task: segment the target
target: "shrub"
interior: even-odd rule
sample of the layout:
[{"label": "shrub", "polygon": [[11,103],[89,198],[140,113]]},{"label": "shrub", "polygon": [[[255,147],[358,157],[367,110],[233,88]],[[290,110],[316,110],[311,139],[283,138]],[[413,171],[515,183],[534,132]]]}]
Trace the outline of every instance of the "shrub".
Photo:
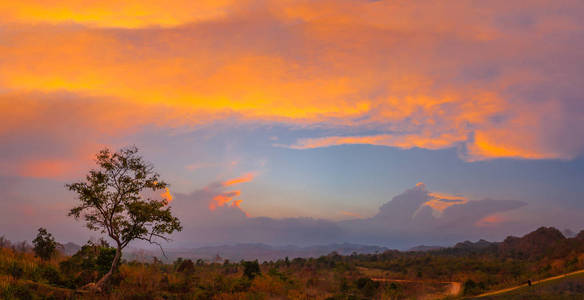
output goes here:
[{"label": "shrub", "polygon": [[48,281],[48,283],[55,285],[62,285],[63,281],[59,272],[56,268],[50,265],[46,265],[42,267],[42,277]]},{"label": "shrub", "polygon": [[247,277],[247,278],[251,279],[255,278],[256,275],[260,275],[261,273],[259,264],[257,260],[253,261],[243,261],[242,264],[244,268],[243,276]]},{"label": "shrub", "polygon": [[25,285],[10,284],[1,289],[0,290],[0,299],[16,299],[23,300],[36,299],[36,298],[29,287]]},{"label": "shrub", "polygon": [[[94,243],[90,241],[85,245],[75,254],[67,260],[60,263],[60,268],[63,274],[68,280],[67,286],[74,288],[84,285],[91,282],[95,282],[99,278],[108,272],[115,255],[115,248],[111,247],[103,240],[98,243]],[[120,278],[112,278],[118,280]]]},{"label": "shrub", "polygon": [[194,273],[195,268],[194,267],[194,263],[189,259],[185,260],[182,260],[178,266],[177,271],[181,273],[187,274],[191,274]]},{"label": "shrub", "polygon": [[24,268],[20,262],[16,261],[15,261],[10,265],[9,270],[10,274],[13,278],[18,280],[19,279],[24,275]]},{"label": "shrub", "polygon": [[374,281],[369,278],[361,278],[357,279],[356,284],[357,288],[367,297],[372,297],[377,293],[377,289],[378,289],[380,285],[379,282]]},{"label": "shrub", "polygon": [[18,285],[15,287],[14,294],[15,298],[25,300],[33,299],[35,298],[32,292],[28,286],[24,285]]},{"label": "shrub", "polygon": [[471,279],[469,279],[464,283],[463,288],[463,294],[466,295],[471,295],[478,294],[484,290],[485,290],[485,284],[481,282],[477,283]]},{"label": "shrub", "polygon": [[251,280],[246,277],[242,277],[240,278],[234,282],[233,291],[236,292],[245,292],[249,290],[250,288],[252,283]]}]

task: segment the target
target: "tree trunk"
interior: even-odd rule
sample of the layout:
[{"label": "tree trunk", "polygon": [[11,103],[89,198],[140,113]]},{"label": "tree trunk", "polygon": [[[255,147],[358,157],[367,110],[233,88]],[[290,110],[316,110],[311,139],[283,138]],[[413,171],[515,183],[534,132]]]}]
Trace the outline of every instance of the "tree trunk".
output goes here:
[{"label": "tree trunk", "polygon": [[121,248],[118,244],[118,246],[116,249],[116,253],[112,263],[112,265],[110,269],[96,284],[96,288],[99,290],[103,290],[108,281],[117,267],[121,257]]}]

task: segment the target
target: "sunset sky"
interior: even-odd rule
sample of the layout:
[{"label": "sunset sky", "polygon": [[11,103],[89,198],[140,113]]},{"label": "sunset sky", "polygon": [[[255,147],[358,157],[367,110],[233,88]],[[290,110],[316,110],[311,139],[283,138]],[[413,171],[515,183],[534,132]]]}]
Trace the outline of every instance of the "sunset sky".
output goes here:
[{"label": "sunset sky", "polygon": [[486,1],[248,0],[150,1],[27,0],[0,2],[0,187],[0,234],[14,240],[31,240],[39,226],[47,227],[60,241],[85,242],[89,233],[66,214],[75,202],[75,195],[65,189],[63,184],[81,179],[93,165],[94,154],[100,149],[136,145],[171,186],[165,195],[185,226],[169,247],[245,242],[304,245],[346,241],[402,248],[423,243],[447,244],[462,239],[500,239],[510,234],[521,234],[543,225],[578,231],[584,227],[584,3],[580,0],[550,1]]}]

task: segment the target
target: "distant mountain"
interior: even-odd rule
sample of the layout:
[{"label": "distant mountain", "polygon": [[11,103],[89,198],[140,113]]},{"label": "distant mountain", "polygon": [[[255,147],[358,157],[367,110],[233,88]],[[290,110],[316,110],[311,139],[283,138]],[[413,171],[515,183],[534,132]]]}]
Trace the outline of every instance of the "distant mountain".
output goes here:
[{"label": "distant mountain", "polygon": [[451,247],[435,250],[444,254],[457,255],[468,255],[469,253],[484,254],[492,254],[501,257],[506,257],[533,260],[541,259],[542,257],[555,258],[560,258],[566,256],[575,251],[584,252],[584,230],[579,233],[574,237],[570,238],[565,237],[561,231],[552,227],[542,227],[521,237],[509,236],[502,242],[490,242],[482,239],[476,242],[466,241],[458,243]]},{"label": "distant mountain", "polygon": [[563,248],[564,244],[570,240],[574,241],[577,238],[571,239],[567,239],[558,229],[551,227],[540,227],[540,228],[520,238],[511,236],[507,237],[500,245],[500,251],[505,254],[516,256],[522,256],[529,257],[543,255],[557,248]]},{"label": "distant mountain", "polygon": [[[568,238],[558,229],[551,227],[541,227],[536,230],[521,237],[510,236],[501,242],[491,242],[481,239],[475,242],[469,241],[460,242],[451,247],[421,245],[406,250],[412,252],[438,251],[442,253],[457,255],[465,255],[469,253],[490,253],[507,257],[534,259],[544,256],[553,257],[560,257],[568,255],[570,251],[579,251],[584,252],[584,230],[580,231],[575,237]],[[333,253],[341,255],[382,253],[389,250],[385,247],[347,243],[341,243],[302,247],[290,245],[284,246],[274,246],[258,243],[242,243],[233,245],[210,246],[191,249],[165,249],[166,256],[165,261],[173,261],[179,257],[195,260],[200,259],[209,262],[220,262],[227,259],[232,261],[249,260],[255,260],[266,261],[282,259],[287,257],[291,260],[295,258],[315,258]],[[161,259],[161,252],[157,250],[127,249],[124,253],[124,258],[130,260],[151,260],[153,256]],[[59,250],[67,255],[74,255],[81,247],[73,242],[58,246]]]},{"label": "distant mountain", "polygon": [[433,246],[422,245],[414,247],[413,247],[405,251],[412,252],[422,252],[438,250],[444,249],[446,247],[438,246]]},{"label": "distant mountain", "polygon": [[[350,255],[353,253],[366,254],[381,253],[389,249],[384,247],[346,243],[338,244],[319,245],[315,246],[301,247],[291,245],[285,246],[274,246],[258,243],[247,243],[243,244],[203,247],[185,250],[167,250],[166,254],[169,260],[173,260],[179,257],[191,259],[202,259],[208,261],[221,261],[228,259],[232,261],[249,260],[255,260],[266,261],[282,259],[286,257],[290,259],[299,258],[319,257],[325,255],[335,252],[340,255]],[[152,256],[160,256],[160,253],[151,252]],[[144,257],[144,252],[140,254]]]},{"label": "distant mountain", "polygon": [[[277,260],[287,257],[291,259],[298,257],[305,258],[323,256],[335,252],[341,255],[351,255],[352,253],[367,254],[381,253],[390,249],[384,247],[345,243],[341,244],[333,244],[305,247],[291,246],[271,246],[264,244],[253,244],[242,244],[206,247],[180,251],[176,250],[167,251],[167,255],[174,258],[180,257],[210,261],[220,261],[226,259],[234,261],[259,259],[261,261]],[[469,241],[460,242],[451,247],[431,246],[423,245],[411,248],[406,251],[443,251],[462,254],[472,252],[499,254],[505,256],[520,256],[528,258],[543,255],[558,255],[567,251],[566,249],[584,248],[584,230],[573,238],[566,238],[558,229],[551,227],[542,227],[521,237],[507,237],[503,242],[492,242],[482,239],[475,242]]]},{"label": "distant mountain", "polygon": [[66,255],[71,256],[78,252],[81,248],[81,246],[71,242],[69,242],[65,244],[58,244],[57,249],[59,251]]},{"label": "distant mountain", "polygon": [[503,242],[490,242],[482,239],[476,242],[466,241],[458,243],[452,247],[446,248],[439,251],[459,255],[465,255],[469,253],[479,253],[483,254],[487,253],[496,254],[497,256],[518,258],[525,259],[538,259],[545,256],[550,258],[561,257],[567,255],[572,251],[584,251],[584,230],[572,238],[565,237],[561,231],[552,227],[541,227],[536,230],[527,234],[522,237],[508,236]]}]

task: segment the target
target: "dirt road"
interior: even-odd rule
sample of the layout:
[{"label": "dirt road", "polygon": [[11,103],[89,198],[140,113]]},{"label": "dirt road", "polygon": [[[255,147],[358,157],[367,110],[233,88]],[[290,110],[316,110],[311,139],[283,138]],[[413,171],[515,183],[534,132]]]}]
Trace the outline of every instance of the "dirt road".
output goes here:
[{"label": "dirt road", "polygon": [[[408,283],[427,283],[431,282],[432,283],[448,285],[448,287],[445,292],[439,295],[428,295],[427,299],[438,299],[442,298],[446,296],[458,296],[461,291],[461,286],[462,286],[460,282],[439,281],[417,280],[393,279],[391,278],[375,276],[377,277],[370,276],[371,280],[379,282],[385,282]],[[373,273],[383,271],[379,269],[374,269],[362,267],[357,267],[361,272],[366,274],[369,273]]]},{"label": "dirt road", "polygon": [[[520,288],[527,287],[527,284],[524,284],[520,285],[504,289],[489,292],[478,295],[472,298],[480,298],[484,297],[497,295],[509,292]],[[532,285],[536,285],[545,282],[560,279],[566,277],[584,273],[584,270],[580,270],[572,272],[543,279],[536,281],[532,281]]]}]

